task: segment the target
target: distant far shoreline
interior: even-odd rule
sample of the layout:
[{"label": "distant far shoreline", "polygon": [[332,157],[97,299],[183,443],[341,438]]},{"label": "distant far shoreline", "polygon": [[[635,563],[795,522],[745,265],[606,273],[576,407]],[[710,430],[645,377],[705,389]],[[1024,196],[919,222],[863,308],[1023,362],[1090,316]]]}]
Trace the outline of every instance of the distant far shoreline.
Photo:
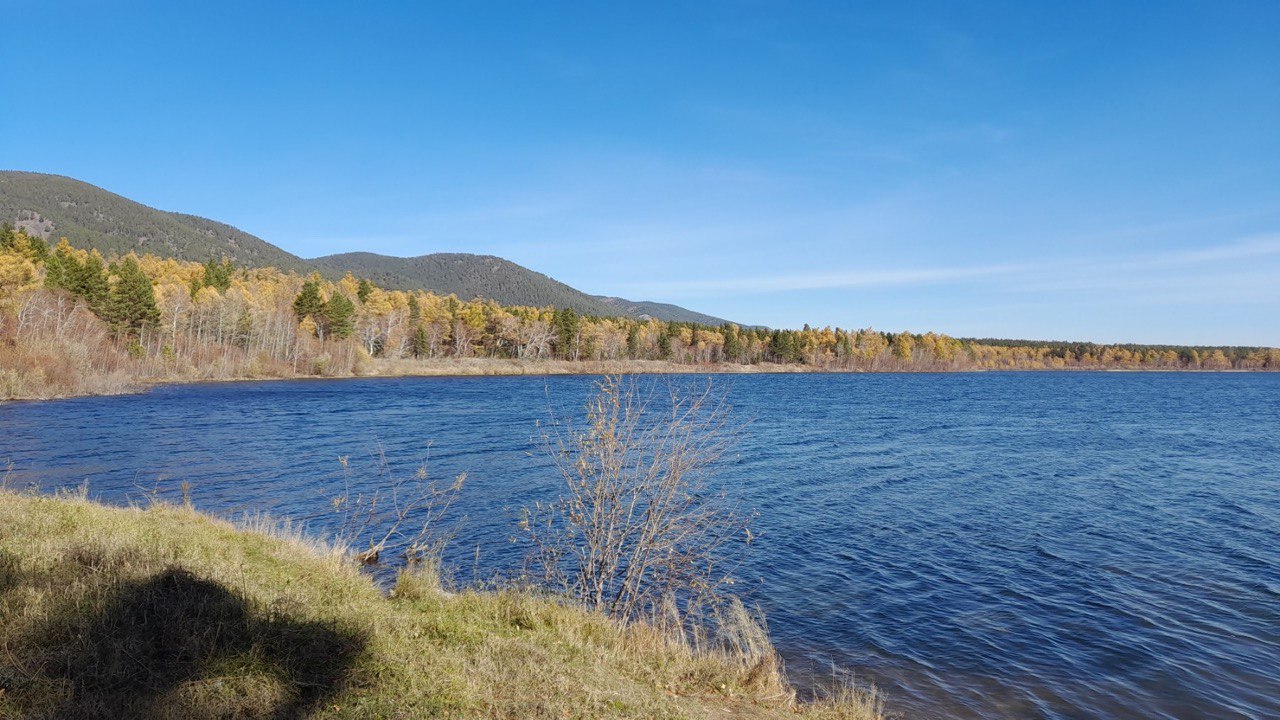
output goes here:
[{"label": "distant far shoreline", "polygon": [[372,378],[451,377],[506,377],[595,376],[613,374],[690,375],[836,374],[962,374],[1004,372],[1052,372],[1156,374],[1161,373],[1194,374],[1239,374],[1275,372],[1267,369],[1220,369],[1053,367],[970,368],[962,369],[880,369],[815,367],[801,364],[764,363],[755,365],[732,363],[688,364],[657,360],[599,361],[585,360],[525,360],[490,358],[438,358],[417,360],[399,359],[395,360],[371,359],[356,372],[328,374],[286,373],[204,377],[193,374],[136,378],[128,383],[112,383],[99,389],[76,393],[0,397],[0,405],[5,403],[138,394],[163,385],[313,380],[317,381]]},{"label": "distant far shoreline", "polygon": [[347,273],[336,280],[266,267],[239,267],[228,260],[197,262],[137,253],[108,256],[73,246],[65,238],[52,248],[38,235],[0,224],[0,389],[0,399],[37,399],[130,393],[157,383],[307,377],[536,375],[627,373],[948,372],[982,370],[1098,369],[1167,370],[1280,370],[1280,348],[1233,346],[1181,346],[953,338],[945,334],[804,326],[797,330],[666,320],[647,315],[588,316],[570,307],[507,305],[480,296],[467,300],[424,290],[393,290]]}]

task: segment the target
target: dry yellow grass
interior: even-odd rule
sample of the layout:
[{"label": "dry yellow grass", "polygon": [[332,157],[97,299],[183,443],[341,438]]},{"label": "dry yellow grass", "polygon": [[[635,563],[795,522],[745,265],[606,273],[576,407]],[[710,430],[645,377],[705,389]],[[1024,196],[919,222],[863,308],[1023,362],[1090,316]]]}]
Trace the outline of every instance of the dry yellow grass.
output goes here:
[{"label": "dry yellow grass", "polygon": [[50,399],[84,396],[125,394],[142,391],[153,384],[311,378],[390,377],[601,375],[610,374],[747,374],[791,372],[829,372],[802,365],[745,365],[730,363],[690,365],[654,360],[592,361],[543,360],[524,360],[489,358],[396,359],[364,358],[355,364],[352,374],[330,370],[322,375],[306,372],[293,372],[284,366],[233,363],[224,370],[210,368],[200,371],[190,367],[159,368],[126,362],[110,372],[100,372],[84,364],[69,363],[68,357],[54,353],[37,353],[24,349],[16,355],[0,350],[0,401]]},{"label": "dry yellow grass", "polygon": [[267,522],[250,531],[181,507],[111,508],[77,498],[56,498],[0,491],[0,717],[314,718],[780,718],[793,716],[874,720],[881,715],[878,699],[857,692],[810,705],[796,705],[766,642],[737,653],[697,651],[650,625],[623,627],[603,617],[523,592],[443,592],[429,571],[403,575],[391,594],[383,594],[343,553],[288,532],[264,532]]}]

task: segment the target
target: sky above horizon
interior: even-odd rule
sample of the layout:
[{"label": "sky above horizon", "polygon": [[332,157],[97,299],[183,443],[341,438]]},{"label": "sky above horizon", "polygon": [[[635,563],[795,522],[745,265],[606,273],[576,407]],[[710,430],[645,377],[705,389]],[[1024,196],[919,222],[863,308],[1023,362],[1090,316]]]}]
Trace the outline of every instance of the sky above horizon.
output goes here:
[{"label": "sky above horizon", "polygon": [[0,1],[8,38],[0,47],[0,168],[56,173],[81,179],[145,204],[227,222],[304,257],[359,250],[402,256],[451,251],[499,255],[591,293],[670,302],[751,325],[868,327],[979,337],[1280,346],[1280,2],[950,2],[428,3],[137,3]]}]

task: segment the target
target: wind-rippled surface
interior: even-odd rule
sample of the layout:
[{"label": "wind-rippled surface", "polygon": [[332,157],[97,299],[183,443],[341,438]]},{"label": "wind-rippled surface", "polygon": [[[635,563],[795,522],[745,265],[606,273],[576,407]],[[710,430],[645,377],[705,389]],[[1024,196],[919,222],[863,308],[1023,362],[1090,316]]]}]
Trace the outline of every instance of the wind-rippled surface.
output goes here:
[{"label": "wind-rippled surface", "polygon": [[[766,610],[772,633],[799,682],[821,683],[834,666],[851,668],[889,693],[891,709],[911,718],[1276,718],[1280,709],[1280,376],[1256,374],[1109,374],[1025,373],[956,375],[766,375],[725,378],[736,417],[751,422],[718,478],[759,513],[753,550],[740,584]],[[13,461],[12,483],[40,482],[45,489],[88,482],[91,494],[109,502],[136,500],[157,489],[172,498],[180,481],[191,481],[197,506],[222,514],[263,508],[324,526],[326,503],[342,484],[337,456],[349,456],[359,478],[372,478],[369,451],[380,440],[391,460],[408,470],[427,452],[434,477],[468,473],[451,560],[462,579],[518,564],[521,550],[510,543],[517,507],[555,494],[556,481],[537,440],[549,411],[579,408],[592,388],[589,378],[438,378],[167,386],[142,395],[0,406],[0,459]]]}]

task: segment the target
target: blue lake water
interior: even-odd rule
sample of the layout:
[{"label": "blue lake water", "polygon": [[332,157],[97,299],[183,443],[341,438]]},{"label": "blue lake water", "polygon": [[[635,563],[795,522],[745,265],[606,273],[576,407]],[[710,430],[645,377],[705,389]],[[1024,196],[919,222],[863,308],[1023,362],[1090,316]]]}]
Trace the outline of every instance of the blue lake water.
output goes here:
[{"label": "blue lake water", "polygon": [[[911,718],[1280,718],[1280,374],[989,373],[940,375],[769,375],[717,378],[747,429],[720,468],[719,481],[761,515],[741,586],[768,614],[772,634],[799,682],[820,682],[834,666],[851,669],[889,693],[890,709]],[[572,412],[591,392],[590,377],[384,379],[169,386],[136,396],[0,405],[0,461],[12,461],[11,482],[53,488],[88,483],[92,495],[113,503],[140,499],[155,490],[174,498],[179,481],[190,481],[197,507],[222,514],[263,508],[324,526],[326,503],[342,484],[337,456],[348,455],[358,478],[375,443],[408,470],[427,452],[433,477],[469,474],[450,557],[461,579],[519,563],[520,550],[509,541],[519,506],[555,495],[557,481],[537,439],[550,408]]]}]

